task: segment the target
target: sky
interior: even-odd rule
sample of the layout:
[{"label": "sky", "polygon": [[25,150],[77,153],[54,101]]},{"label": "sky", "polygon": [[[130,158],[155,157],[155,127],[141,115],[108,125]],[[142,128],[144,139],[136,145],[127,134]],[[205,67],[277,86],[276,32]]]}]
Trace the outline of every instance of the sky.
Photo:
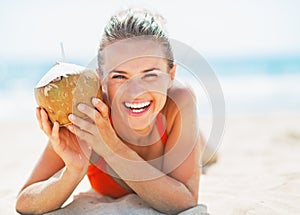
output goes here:
[{"label": "sky", "polygon": [[92,59],[96,54],[103,29],[110,16],[119,10],[132,6],[145,7],[164,16],[167,21],[167,27],[170,37],[191,46],[205,56],[230,56],[273,55],[300,55],[300,1],[294,0],[253,0],[201,1],[182,0],[164,1],[154,0],[150,1],[142,0],[137,1],[119,0],[102,1],[98,0],[77,1],[65,0],[38,1],[30,0],[25,1],[17,0],[0,0],[0,60],[28,60],[58,59],[62,57],[60,43],[63,43],[66,59]]}]

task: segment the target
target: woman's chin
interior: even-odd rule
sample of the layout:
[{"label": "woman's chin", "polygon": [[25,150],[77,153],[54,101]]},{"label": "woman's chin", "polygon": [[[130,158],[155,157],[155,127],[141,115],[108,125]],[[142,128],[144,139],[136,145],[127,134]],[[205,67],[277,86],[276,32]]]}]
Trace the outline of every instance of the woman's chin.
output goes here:
[{"label": "woman's chin", "polygon": [[151,121],[148,119],[150,118],[138,119],[135,118],[135,119],[128,118],[128,122],[129,128],[136,132],[137,133],[145,135],[149,133],[150,131],[150,125]]},{"label": "woman's chin", "polygon": [[125,126],[132,131],[140,135],[146,135],[150,133],[152,126],[154,118],[155,120],[156,114],[154,110],[153,112],[153,107],[151,104],[150,107],[146,108],[146,109],[141,111],[131,110],[127,108],[121,109],[122,110],[119,109],[120,112],[115,112],[116,115],[114,115],[113,120],[113,124],[117,126],[120,122],[120,120],[123,121],[122,125]]}]

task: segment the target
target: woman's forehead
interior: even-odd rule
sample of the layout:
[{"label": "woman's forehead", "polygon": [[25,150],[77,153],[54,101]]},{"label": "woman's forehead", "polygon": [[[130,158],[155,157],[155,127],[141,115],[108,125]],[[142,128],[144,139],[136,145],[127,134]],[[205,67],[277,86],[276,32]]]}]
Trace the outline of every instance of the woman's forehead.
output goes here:
[{"label": "woman's forehead", "polygon": [[104,64],[102,65],[104,71],[110,71],[123,64],[127,62],[131,62],[135,60],[150,59],[153,61],[166,58],[165,54],[164,54],[162,46],[158,42],[151,40],[122,40],[107,46],[103,51],[103,56]]},{"label": "woman's forehead", "polygon": [[150,57],[146,56],[148,57],[141,57],[134,59],[132,59],[117,66],[112,70],[123,71],[130,71],[136,73],[134,72],[139,72],[147,70],[152,69],[164,70],[167,69],[167,64],[165,60],[165,59],[160,58],[156,57]]}]

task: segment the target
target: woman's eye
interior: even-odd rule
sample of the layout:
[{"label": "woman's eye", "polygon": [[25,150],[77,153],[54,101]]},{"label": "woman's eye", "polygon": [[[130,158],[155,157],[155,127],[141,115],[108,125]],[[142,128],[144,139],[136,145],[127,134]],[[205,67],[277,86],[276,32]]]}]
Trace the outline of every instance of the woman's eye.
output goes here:
[{"label": "woman's eye", "polygon": [[159,76],[155,73],[149,73],[151,74],[147,74],[146,77],[155,77]]},{"label": "woman's eye", "polygon": [[157,76],[158,78],[158,74],[154,73],[147,73],[149,74],[145,74],[143,78],[146,79],[151,79],[151,80],[156,78]]},{"label": "woman's eye", "polygon": [[111,77],[114,79],[125,79],[127,78],[123,75],[115,75]]}]

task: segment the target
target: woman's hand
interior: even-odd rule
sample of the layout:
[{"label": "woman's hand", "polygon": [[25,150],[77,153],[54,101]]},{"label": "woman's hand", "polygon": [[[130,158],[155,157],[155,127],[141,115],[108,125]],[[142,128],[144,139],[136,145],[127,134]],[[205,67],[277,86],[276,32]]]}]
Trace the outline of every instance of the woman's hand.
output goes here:
[{"label": "woman's hand", "polygon": [[89,144],[98,155],[104,157],[111,152],[105,143],[113,138],[118,138],[110,122],[109,117],[109,113],[107,105],[99,99],[95,98],[92,100],[93,104],[96,108],[96,109],[84,104],[79,104],[78,109],[83,113],[87,115],[91,119],[86,120],[72,114],[69,116],[69,120],[71,121],[73,125],[68,126],[68,129],[77,136],[80,140]]},{"label": "woman's hand", "polygon": [[55,151],[61,158],[64,162],[68,170],[76,173],[84,175],[89,164],[89,158],[91,153],[91,149],[86,142],[82,141],[78,141],[77,137],[66,128],[64,127],[59,128],[59,122],[54,122],[53,127],[49,121],[48,116],[45,110],[37,107],[36,113],[39,124],[40,127],[49,138],[53,148]]}]

